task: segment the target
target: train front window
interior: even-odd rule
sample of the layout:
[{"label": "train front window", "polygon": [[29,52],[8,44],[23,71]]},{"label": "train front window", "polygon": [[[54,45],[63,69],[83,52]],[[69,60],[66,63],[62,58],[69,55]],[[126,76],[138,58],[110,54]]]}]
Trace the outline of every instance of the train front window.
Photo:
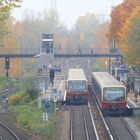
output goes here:
[{"label": "train front window", "polygon": [[107,87],[109,88],[104,88],[103,91],[103,97],[104,101],[121,101],[125,99],[125,88],[121,87]]},{"label": "train front window", "polygon": [[84,81],[69,81],[68,84],[68,90],[73,91],[82,91],[86,89],[86,82]]}]

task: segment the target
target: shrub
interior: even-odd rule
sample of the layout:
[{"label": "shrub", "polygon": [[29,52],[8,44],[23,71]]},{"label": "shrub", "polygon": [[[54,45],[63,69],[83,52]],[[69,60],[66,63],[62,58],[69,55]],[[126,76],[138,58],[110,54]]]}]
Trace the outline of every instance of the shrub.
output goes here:
[{"label": "shrub", "polygon": [[27,94],[29,95],[29,99],[30,98],[33,100],[38,97],[39,93],[40,93],[39,89],[38,89],[34,87],[31,87],[27,89]]},{"label": "shrub", "polygon": [[20,103],[24,95],[22,94],[13,94],[15,95],[11,96],[9,100],[11,104],[16,105]]}]

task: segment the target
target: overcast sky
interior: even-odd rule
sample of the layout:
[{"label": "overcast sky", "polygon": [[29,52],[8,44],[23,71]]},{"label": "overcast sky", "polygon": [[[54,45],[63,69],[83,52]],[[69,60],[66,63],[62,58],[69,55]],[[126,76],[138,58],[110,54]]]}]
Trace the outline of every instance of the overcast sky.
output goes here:
[{"label": "overcast sky", "polygon": [[[99,16],[103,19],[101,20],[108,19],[109,19],[110,9],[111,11],[111,6],[116,5],[122,2],[122,0],[56,0],[57,6],[57,10],[59,14],[61,21],[69,28],[71,28],[75,23],[79,16],[83,16],[88,12],[93,13]],[[42,9],[47,9],[51,8],[51,1],[53,0],[22,0],[21,7],[14,10],[12,14],[14,16],[19,20],[21,20],[24,15],[25,11],[31,11],[38,12],[44,10]]]}]

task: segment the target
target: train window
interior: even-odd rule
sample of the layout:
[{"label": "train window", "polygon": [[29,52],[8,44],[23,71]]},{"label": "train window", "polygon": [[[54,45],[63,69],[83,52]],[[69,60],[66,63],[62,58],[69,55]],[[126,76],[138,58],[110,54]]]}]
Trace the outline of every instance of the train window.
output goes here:
[{"label": "train window", "polygon": [[86,89],[86,82],[84,81],[69,81],[68,84],[68,90],[75,91],[81,91],[85,89]]},{"label": "train window", "polygon": [[95,91],[95,93],[100,93],[96,95],[101,96],[101,89],[97,82],[94,78],[92,78],[93,86],[93,87]]},{"label": "train window", "polygon": [[108,88],[104,88],[103,91],[103,99],[106,101],[121,101],[125,99],[125,88],[119,87],[110,87]]}]

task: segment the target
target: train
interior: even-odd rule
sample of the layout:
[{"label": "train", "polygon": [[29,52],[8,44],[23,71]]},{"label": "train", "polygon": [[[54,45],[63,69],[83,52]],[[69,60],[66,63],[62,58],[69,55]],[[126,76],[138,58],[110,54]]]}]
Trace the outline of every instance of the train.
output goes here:
[{"label": "train", "polygon": [[84,72],[83,69],[77,68],[73,68],[69,69],[68,73],[68,77],[66,81],[66,103],[69,104],[87,104],[88,102],[88,93],[89,95],[88,88],[88,81]]},{"label": "train", "polygon": [[126,88],[121,82],[116,79],[110,74],[107,72],[92,72],[92,86],[101,110],[102,110],[103,114],[121,114],[125,113],[125,112],[127,108],[127,99]]}]

